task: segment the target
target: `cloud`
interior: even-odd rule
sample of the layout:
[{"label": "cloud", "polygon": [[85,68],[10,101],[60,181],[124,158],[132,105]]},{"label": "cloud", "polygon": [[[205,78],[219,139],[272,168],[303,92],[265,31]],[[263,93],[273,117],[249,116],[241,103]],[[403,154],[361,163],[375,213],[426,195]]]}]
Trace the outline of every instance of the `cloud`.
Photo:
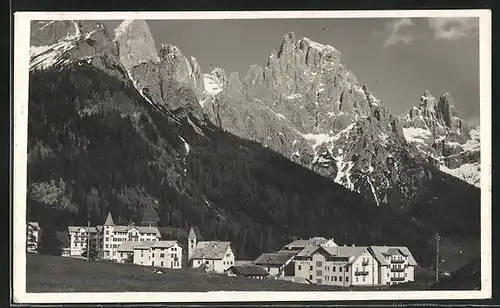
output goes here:
[{"label": "cloud", "polygon": [[429,25],[433,33],[435,39],[450,40],[456,40],[462,38],[473,36],[477,35],[479,30],[479,18],[469,18],[452,17],[448,18],[428,18]]},{"label": "cloud", "polygon": [[384,43],[384,47],[389,47],[387,46],[395,45],[401,42],[406,43],[410,43],[414,38],[408,34],[401,33],[402,28],[414,26],[412,20],[408,18],[403,18],[392,21],[388,21],[385,25],[386,29],[389,33],[389,35],[386,39]]}]

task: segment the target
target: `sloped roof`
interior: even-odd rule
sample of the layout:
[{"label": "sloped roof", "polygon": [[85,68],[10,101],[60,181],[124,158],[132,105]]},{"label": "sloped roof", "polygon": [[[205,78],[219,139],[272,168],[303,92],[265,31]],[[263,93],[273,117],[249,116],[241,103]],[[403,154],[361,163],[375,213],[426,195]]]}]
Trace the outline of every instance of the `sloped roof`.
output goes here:
[{"label": "sloped roof", "polygon": [[140,242],[132,241],[126,241],[122,243],[117,249],[118,252],[133,252],[133,251],[135,247],[140,245]]},{"label": "sloped roof", "polygon": [[149,246],[152,248],[169,248],[177,244],[177,241],[152,241],[153,245]]},{"label": "sloped roof", "polygon": [[231,242],[211,241],[201,241],[198,242],[192,255],[190,259],[222,259],[225,255],[227,251],[230,247]]},{"label": "sloped roof", "polygon": [[97,232],[97,229],[95,227],[79,226],[68,226],[68,230],[70,233],[77,232],[82,228],[86,230],[86,232],[93,233]]},{"label": "sloped roof", "polygon": [[322,246],[322,248],[328,252],[329,252],[332,257],[337,257],[346,258],[348,259],[348,263],[350,264],[354,263],[363,252],[367,251],[368,247],[364,246],[340,246],[334,247]]},{"label": "sloped roof", "polygon": [[114,225],[114,223],[112,217],[111,212],[109,212],[107,217],[104,223],[104,226],[110,226]]},{"label": "sloped roof", "polygon": [[154,244],[156,242],[152,241],[145,241],[141,242],[135,242],[139,244],[136,246],[134,246],[134,249],[137,249],[142,250],[151,248]]},{"label": "sloped roof", "polygon": [[286,245],[284,248],[289,249],[298,247],[299,248],[304,248],[308,246],[312,246],[323,245],[327,243],[331,239],[327,239],[323,237],[313,237],[307,240],[301,239],[292,242]]},{"label": "sloped roof", "polygon": [[372,250],[377,261],[381,263],[381,265],[389,265],[389,264],[384,256],[385,255],[396,255],[400,254],[408,257],[408,261],[410,265],[416,266],[418,264],[417,263],[410,251],[406,246],[370,246],[371,250]]},{"label": "sloped roof", "polygon": [[253,265],[254,263],[254,261],[252,260],[235,260],[235,264],[236,266],[247,265]]},{"label": "sloped roof", "polygon": [[34,228],[39,229],[40,229],[39,223],[37,222],[28,222],[28,225]]},{"label": "sloped roof", "polygon": [[133,225],[129,226],[121,225],[115,225],[113,230],[117,232],[127,232],[131,229],[135,228],[136,229],[140,232],[144,234],[145,233],[154,233],[157,237],[161,237],[161,236],[160,232],[157,227],[141,226],[137,226]]},{"label": "sloped roof", "polygon": [[255,265],[235,265],[233,266],[232,266],[228,269],[225,271],[231,271],[236,274],[238,274],[244,276],[266,276],[270,274],[263,268],[263,267]]},{"label": "sloped roof", "polygon": [[254,264],[259,265],[278,265],[280,266],[285,264],[297,254],[294,252],[287,252],[281,251],[283,252],[271,253],[264,253],[259,256],[254,262]]},{"label": "sloped roof", "polygon": [[195,238],[197,237],[193,228],[192,226],[189,232],[188,237],[189,238]]}]

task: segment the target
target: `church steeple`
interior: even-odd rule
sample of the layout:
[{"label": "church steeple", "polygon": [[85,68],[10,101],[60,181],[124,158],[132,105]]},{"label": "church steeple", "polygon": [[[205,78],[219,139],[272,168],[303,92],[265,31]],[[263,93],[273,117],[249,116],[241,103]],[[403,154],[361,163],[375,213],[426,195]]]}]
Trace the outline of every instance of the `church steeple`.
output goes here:
[{"label": "church steeple", "polygon": [[114,224],[112,217],[111,212],[109,212],[104,224],[104,226],[113,226]]},{"label": "church steeple", "polygon": [[197,236],[192,226],[188,235],[188,262],[189,262],[194,251],[196,247],[197,241]]}]

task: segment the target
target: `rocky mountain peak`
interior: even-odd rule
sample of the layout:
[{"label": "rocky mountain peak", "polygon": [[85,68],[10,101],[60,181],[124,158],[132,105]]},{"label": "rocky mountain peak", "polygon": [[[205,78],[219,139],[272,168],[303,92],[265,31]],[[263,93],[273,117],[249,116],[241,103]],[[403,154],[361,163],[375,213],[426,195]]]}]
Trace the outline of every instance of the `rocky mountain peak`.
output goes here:
[{"label": "rocky mountain peak", "polygon": [[125,68],[129,71],[134,67],[142,63],[145,63],[151,61],[155,63],[159,63],[159,58],[156,49],[149,27],[146,21],[142,20],[124,20],[115,30],[115,36],[114,40],[117,44],[119,49],[120,59]]}]

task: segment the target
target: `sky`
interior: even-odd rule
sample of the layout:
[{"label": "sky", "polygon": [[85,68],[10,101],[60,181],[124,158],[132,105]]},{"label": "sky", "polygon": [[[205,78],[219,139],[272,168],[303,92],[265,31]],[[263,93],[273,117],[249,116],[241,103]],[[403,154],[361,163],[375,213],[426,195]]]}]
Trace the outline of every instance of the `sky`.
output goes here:
[{"label": "sky", "polygon": [[[297,39],[307,37],[319,43],[331,45],[341,52],[345,64],[354,74],[361,84],[366,84],[394,115],[403,115],[413,106],[418,104],[422,93],[427,89],[437,98],[445,92],[451,93],[459,115],[472,124],[479,124],[479,55],[478,18],[339,18],[316,18],[311,19],[207,20],[149,20],[148,24],[158,50],[162,44],[173,44],[180,48],[185,56],[194,56],[198,61],[203,72],[208,72],[215,66],[220,66],[228,73],[236,71],[242,76],[252,64],[266,65],[271,51],[279,49],[283,37],[287,32],[294,31]],[[107,28],[112,31],[121,21],[105,21]]]}]

